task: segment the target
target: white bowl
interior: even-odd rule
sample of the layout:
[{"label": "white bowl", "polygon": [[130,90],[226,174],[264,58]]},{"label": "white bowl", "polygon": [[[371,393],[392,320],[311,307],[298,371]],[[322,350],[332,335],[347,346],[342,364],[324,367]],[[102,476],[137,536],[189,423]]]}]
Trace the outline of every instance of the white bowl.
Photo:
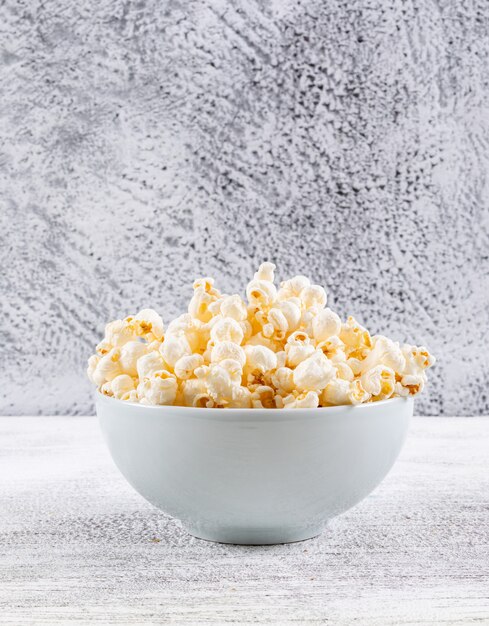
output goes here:
[{"label": "white bowl", "polygon": [[165,406],[147,406],[116,400],[96,393],[96,406],[102,430],[115,463],[131,485],[152,504],[180,520],[188,532],[197,537],[213,541],[242,544],[270,544],[305,540],[321,533],[329,519],[345,511],[366,497],[383,479],[393,464],[402,446],[413,410],[413,400],[400,398],[362,405],[311,409],[214,409]]}]

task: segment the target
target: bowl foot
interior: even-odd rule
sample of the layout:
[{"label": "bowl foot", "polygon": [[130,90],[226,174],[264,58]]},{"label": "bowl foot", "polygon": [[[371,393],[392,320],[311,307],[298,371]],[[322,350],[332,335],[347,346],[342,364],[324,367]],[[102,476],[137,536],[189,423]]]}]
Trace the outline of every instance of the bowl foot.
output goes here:
[{"label": "bowl foot", "polygon": [[274,528],[230,527],[224,527],[205,525],[199,525],[183,524],[184,529],[191,535],[199,539],[221,543],[243,545],[268,545],[298,542],[313,538],[322,533],[326,525],[318,527],[290,528],[284,528],[280,527]]}]

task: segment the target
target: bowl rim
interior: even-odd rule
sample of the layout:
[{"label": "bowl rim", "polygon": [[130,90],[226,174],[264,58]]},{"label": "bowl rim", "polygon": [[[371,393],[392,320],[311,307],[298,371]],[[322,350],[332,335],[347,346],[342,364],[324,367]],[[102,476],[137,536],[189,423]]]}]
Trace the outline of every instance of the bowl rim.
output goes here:
[{"label": "bowl rim", "polygon": [[126,401],[107,396],[96,389],[95,394],[95,401],[133,409],[141,411],[164,415],[170,413],[190,414],[204,418],[212,416],[229,417],[249,416],[254,414],[262,420],[264,415],[274,418],[285,416],[289,418],[293,416],[302,417],[306,414],[310,416],[326,416],[341,412],[355,413],[372,410],[378,407],[391,404],[414,403],[414,396],[403,397],[399,396],[383,400],[355,405],[337,405],[328,407],[306,408],[271,408],[267,409],[253,408],[221,408],[191,407],[175,405],[146,405],[135,402]]}]

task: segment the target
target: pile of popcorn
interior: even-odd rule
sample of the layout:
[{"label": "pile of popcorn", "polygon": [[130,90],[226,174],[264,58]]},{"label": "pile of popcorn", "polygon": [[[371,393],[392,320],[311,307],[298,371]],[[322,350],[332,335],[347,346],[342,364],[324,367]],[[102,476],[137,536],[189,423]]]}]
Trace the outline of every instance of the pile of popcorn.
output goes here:
[{"label": "pile of popcorn", "polygon": [[196,407],[243,408],[303,408],[366,403],[398,396],[411,396],[421,392],[426,382],[425,370],[436,361],[426,348],[397,343],[381,335],[373,336],[351,316],[343,323],[338,315],[326,306],[327,298],[325,290],[304,276],[296,276],[281,283],[278,290],[274,284],[274,264],[267,262],[261,265],[246,289],[246,302],[238,295],[221,294],[210,277],[194,281],[194,292],[186,312],[173,320],[166,329],[160,316],[153,309],[144,309],[135,315],[111,322],[105,327],[105,336],[88,362],[88,377],[103,394],[119,399],[149,405],[176,405]]}]

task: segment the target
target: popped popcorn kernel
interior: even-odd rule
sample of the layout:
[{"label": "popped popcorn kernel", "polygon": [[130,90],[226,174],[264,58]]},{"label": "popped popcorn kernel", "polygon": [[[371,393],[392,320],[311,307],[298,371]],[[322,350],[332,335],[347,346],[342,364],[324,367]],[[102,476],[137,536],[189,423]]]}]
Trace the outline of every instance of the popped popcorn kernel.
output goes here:
[{"label": "popped popcorn kernel", "polygon": [[109,382],[115,377],[122,373],[121,367],[119,362],[120,356],[120,349],[114,348],[98,360],[94,366],[94,360],[89,367],[91,371],[91,375],[93,382],[98,386],[102,386],[105,382]]},{"label": "popped popcorn kernel", "polygon": [[424,374],[410,375],[409,374],[402,377],[401,382],[402,388],[408,392],[407,396],[408,395],[414,395],[422,391],[425,383]]},{"label": "popped popcorn kernel", "polygon": [[352,404],[360,404],[369,401],[371,398],[371,394],[363,388],[361,381],[359,379],[355,379],[350,386],[350,396]]},{"label": "popped popcorn kernel", "polygon": [[152,374],[157,371],[166,369],[167,365],[159,351],[152,351],[138,358],[136,366],[137,374],[140,381],[141,381],[148,377]]},{"label": "popped popcorn kernel", "polygon": [[325,290],[321,286],[317,285],[309,285],[304,288],[300,293],[300,299],[303,305],[306,309],[310,309],[314,307],[317,310],[321,310],[326,306],[327,298]]},{"label": "popped popcorn kernel", "polygon": [[197,368],[204,364],[204,358],[202,355],[195,353],[196,354],[185,355],[181,357],[176,362],[174,368],[174,372],[176,377],[181,380],[185,380],[189,379]]},{"label": "popped popcorn kernel", "polygon": [[291,393],[294,389],[295,385],[294,380],[294,370],[287,367],[279,367],[272,375],[271,379],[274,386],[280,395],[287,395]]},{"label": "popped popcorn kernel", "polygon": [[233,391],[233,386],[238,385],[240,381],[230,372],[228,368],[224,367],[220,363],[212,366],[209,370],[205,379],[208,394],[215,403],[219,405],[225,405],[232,399]]},{"label": "popped popcorn kernel", "polygon": [[162,319],[157,312],[152,309],[144,309],[139,311],[133,319],[133,324],[137,335],[142,336],[148,336],[160,341],[163,337],[164,331],[164,327]]},{"label": "popped popcorn kernel", "polygon": [[376,365],[376,366],[362,373],[360,379],[363,389],[369,393],[376,399],[387,399],[393,394],[396,382],[395,373],[390,367],[382,365]]},{"label": "popped popcorn kernel", "polygon": [[295,331],[299,325],[301,319],[301,315],[300,300],[297,299],[297,302],[290,299],[288,300],[280,301],[275,303],[274,307],[280,311],[286,319],[287,325],[287,332],[291,333]]},{"label": "popped popcorn kernel", "polygon": [[239,322],[247,320],[247,308],[245,303],[239,295],[233,295],[231,296],[227,296],[221,301],[220,306],[220,311],[223,317],[228,317],[233,319]]},{"label": "popped popcorn kernel", "polygon": [[161,370],[152,373],[149,377],[144,378],[139,384],[137,388],[138,397],[145,400],[146,403],[153,405],[162,405],[173,404],[176,398],[177,392],[177,381],[175,376],[171,373],[165,370]]},{"label": "popped popcorn kernel", "polygon": [[338,315],[328,308],[326,308],[319,311],[314,317],[312,324],[314,339],[318,342],[322,342],[334,336],[338,336],[341,331],[341,320]]},{"label": "popped popcorn kernel", "polygon": [[218,319],[211,329],[210,333],[210,337],[214,342],[229,341],[239,345],[242,343],[244,336],[243,330],[238,322],[232,318],[225,317],[221,319]]},{"label": "popped popcorn kernel", "polygon": [[115,398],[125,400],[130,398],[131,392],[135,390],[136,386],[134,378],[126,374],[121,374],[113,379],[110,384],[112,394]]},{"label": "popped popcorn kernel", "polygon": [[227,408],[251,408],[251,401],[252,393],[248,388],[243,386],[233,388],[231,400],[228,403]]},{"label": "popped popcorn kernel", "polygon": [[184,356],[192,355],[192,351],[188,341],[184,334],[167,336],[160,349],[161,354],[167,364],[172,368],[174,368],[175,364]]},{"label": "popped popcorn kernel", "polygon": [[[301,331],[298,331],[290,336],[285,346],[286,358],[286,365],[289,367],[294,368],[314,353],[315,351],[314,345],[310,342],[309,337]],[[301,337],[306,337],[306,340],[296,340],[297,336]]]},{"label": "popped popcorn kernel", "polygon": [[405,370],[406,360],[398,343],[394,342],[386,337],[382,336],[373,337],[373,347],[363,362],[362,369],[365,371],[379,363],[381,363],[391,368],[396,372],[401,372]]},{"label": "popped popcorn kernel", "polygon": [[246,293],[248,301],[251,306],[260,307],[258,308],[270,306],[276,300],[276,288],[271,281],[254,279],[248,285],[246,289]]},{"label": "popped popcorn kernel", "polygon": [[351,381],[340,378],[335,378],[329,382],[323,390],[320,396],[320,400],[321,406],[352,404],[351,393]]},{"label": "popped popcorn kernel", "polygon": [[212,346],[210,354],[210,361],[213,363],[218,363],[226,359],[233,359],[239,362],[242,368],[246,362],[246,355],[244,349],[239,345],[231,341],[221,341]]},{"label": "popped popcorn kernel", "polygon": [[277,299],[282,300],[287,300],[291,298],[300,298],[301,291],[310,285],[310,281],[306,276],[299,275],[287,280],[280,283],[280,288],[277,294]]},{"label": "popped popcorn kernel", "polygon": [[212,317],[212,313],[209,309],[210,305],[217,299],[212,295],[203,287],[198,287],[195,292],[189,303],[188,312],[193,318],[203,322],[208,322]]},{"label": "popped popcorn kernel", "polygon": [[319,398],[318,394],[314,391],[301,392],[303,393],[294,392],[283,399],[284,408],[317,408],[319,405]]},{"label": "popped popcorn kernel", "polygon": [[275,399],[275,392],[273,388],[269,386],[265,385],[256,385],[254,389],[251,393],[251,404],[253,408],[276,408]]},{"label": "popped popcorn kernel", "polygon": [[136,377],[138,375],[137,368],[137,363],[138,359],[145,355],[149,350],[148,344],[137,341],[130,341],[122,346],[119,361],[122,371],[132,377]]},{"label": "popped popcorn kernel", "polygon": [[[186,406],[197,406],[196,402],[202,404],[203,398],[207,396],[206,402],[212,400],[208,394],[204,378],[192,378],[183,381],[181,386],[183,405]],[[203,406],[207,406],[204,402]]]},{"label": "popped popcorn kernel", "polygon": [[275,353],[270,348],[260,345],[246,345],[244,349],[246,358],[246,368],[252,372],[257,371],[263,374],[277,368],[277,358]]},{"label": "popped popcorn kernel", "polygon": [[138,313],[107,323],[103,338],[88,361],[87,376],[101,393],[119,400],[149,405],[175,405],[204,408],[315,408],[322,406],[354,405],[416,395],[424,389],[427,381],[426,370],[436,362],[425,346],[402,345],[383,335],[372,335],[350,315],[345,322],[328,307],[326,290],[301,274],[281,282],[278,290],[275,285],[275,264],[266,262],[261,264],[246,287],[246,300],[237,294],[227,296],[217,289],[211,277],[198,278],[193,284],[193,293],[186,312],[172,320],[166,328],[160,315],[153,309],[143,308]]},{"label": "popped popcorn kernel", "polygon": [[275,264],[269,262],[265,262],[260,265],[258,271],[254,275],[254,280],[261,280],[268,281],[274,283],[274,271],[276,268]]},{"label": "popped popcorn kernel", "polygon": [[353,356],[359,356],[360,354],[364,354],[366,349],[370,349],[372,347],[372,343],[370,335],[367,329],[362,326],[350,315],[342,326],[340,333],[340,339],[342,340],[352,356],[354,353],[358,353]]},{"label": "popped popcorn kernel", "polygon": [[94,375],[98,364],[100,360],[100,358],[96,353],[95,355],[91,355],[88,360],[87,375],[90,381],[96,385],[99,385],[94,377]]},{"label": "popped popcorn kernel", "polygon": [[293,380],[295,388],[300,391],[319,391],[325,388],[329,381],[336,376],[336,371],[333,364],[327,358],[322,351],[318,350],[309,357],[301,362],[295,369],[293,373]]}]

